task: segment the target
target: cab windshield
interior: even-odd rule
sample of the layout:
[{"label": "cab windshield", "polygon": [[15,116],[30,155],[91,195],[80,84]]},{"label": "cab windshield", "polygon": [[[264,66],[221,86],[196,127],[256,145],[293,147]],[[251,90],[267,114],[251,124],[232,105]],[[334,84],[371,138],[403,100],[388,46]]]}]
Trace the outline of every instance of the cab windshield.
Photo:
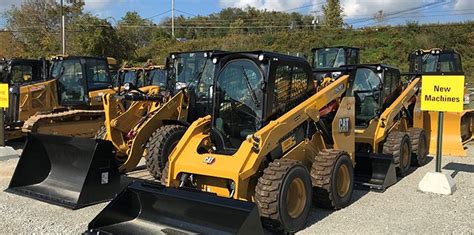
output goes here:
[{"label": "cab windshield", "polygon": [[378,74],[370,69],[366,68],[360,68],[356,70],[354,82],[352,89],[352,94],[355,98],[356,102],[356,126],[367,126],[369,121],[376,117],[380,108],[379,101],[380,93],[380,89],[381,79]]},{"label": "cab windshield", "polygon": [[423,72],[462,72],[459,55],[454,53],[444,53],[440,54],[436,54],[436,55],[431,54],[427,54],[423,55],[422,62],[422,66]]},{"label": "cab windshield", "polygon": [[156,85],[161,87],[165,87],[166,85],[167,75],[166,70],[160,69],[154,69],[150,71],[149,78],[151,81],[151,85]]},{"label": "cab windshield", "polygon": [[340,66],[345,64],[345,60],[344,49],[340,48],[322,48],[324,49],[319,49],[315,51],[313,56],[314,56],[313,68],[336,68]]},{"label": "cab windshield", "polygon": [[179,54],[174,62],[174,67],[176,70],[176,82],[187,83],[191,82],[196,77],[198,73],[200,73],[204,65],[207,58],[204,57],[204,53],[185,53],[183,54]]},{"label": "cab windshield", "polygon": [[129,70],[127,71],[123,71],[122,78],[123,76],[123,84],[129,83],[135,85],[136,85],[137,76],[137,72],[135,71]]},{"label": "cab windshield", "polygon": [[238,148],[244,139],[249,135],[258,130],[262,116],[262,105],[263,95],[261,87],[263,76],[260,70],[256,64],[250,60],[244,59],[229,62],[221,71],[217,79],[216,88],[216,107],[213,125],[218,132],[223,137],[225,147],[234,149]]}]

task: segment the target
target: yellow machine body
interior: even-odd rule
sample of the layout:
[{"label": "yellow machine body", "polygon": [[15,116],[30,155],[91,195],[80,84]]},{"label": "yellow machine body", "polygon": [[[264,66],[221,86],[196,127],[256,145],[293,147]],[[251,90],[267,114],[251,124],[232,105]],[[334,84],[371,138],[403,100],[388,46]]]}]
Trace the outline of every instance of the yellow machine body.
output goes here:
[{"label": "yellow machine body", "polygon": [[[146,153],[145,145],[152,133],[163,125],[163,120],[172,120],[183,121],[187,119],[188,105],[186,91],[183,90],[171,97],[165,97],[163,103],[156,101],[133,101],[130,107],[126,110],[122,104],[122,100],[113,95],[108,95],[104,97],[103,105],[105,112],[105,120],[104,124],[106,129],[105,139],[111,141],[116,149],[118,157],[125,160],[118,170],[124,172],[128,172],[135,169],[140,160]],[[139,89],[151,95],[156,95],[160,88],[156,86],[148,86]]]},{"label": "yellow machine body", "polygon": [[[231,155],[223,155],[210,152],[199,153],[197,149],[209,147],[210,141],[210,134],[211,116],[207,116],[196,121],[190,126],[169,157],[168,181],[166,186],[173,187],[178,187],[181,174],[186,173],[195,175],[199,190],[214,193],[222,197],[227,197],[247,201],[254,201],[254,197],[257,171],[261,170],[265,156],[280,145],[284,151],[282,158],[300,160],[309,170],[316,154],[321,150],[332,148],[343,150],[350,154],[354,162],[354,125],[351,125],[351,130],[346,133],[333,132],[334,146],[329,146],[319,133],[299,143],[294,142],[290,132],[307,120],[320,121],[319,111],[332,101],[341,98],[346,90],[349,76],[344,76],[315,94],[291,110],[262,128],[243,141],[237,152]],[[339,118],[349,118],[351,123],[354,123],[354,99],[348,97],[343,99],[333,123],[333,128],[337,129]],[[231,196],[227,186],[228,182],[235,184],[235,193]],[[211,164],[206,163],[206,159],[214,159]]]}]

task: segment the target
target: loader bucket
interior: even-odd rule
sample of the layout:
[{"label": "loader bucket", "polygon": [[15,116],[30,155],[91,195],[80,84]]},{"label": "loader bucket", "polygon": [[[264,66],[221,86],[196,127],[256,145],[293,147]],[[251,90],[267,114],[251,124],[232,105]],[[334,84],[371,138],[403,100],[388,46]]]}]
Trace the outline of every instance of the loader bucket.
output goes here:
[{"label": "loader bucket", "polygon": [[[472,140],[474,133],[474,110],[468,110],[459,113],[453,112],[444,112],[442,156],[451,156],[466,157],[467,155],[464,144]],[[429,139],[430,143],[429,154],[433,156],[436,155],[436,149],[438,116],[438,112],[429,112],[431,129],[431,134]]]},{"label": "loader bucket", "polygon": [[392,156],[383,154],[356,154],[355,179],[355,184],[360,187],[367,187],[375,191],[383,192],[390,186],[397,182],[396,171]]},{"label": "loader bucket", "polygon": [[114,160],[113,147],[111,143],[107,141],[84,138],[78,138],[38,134],[29,134],[23,151],[9,185],[6,191],[54,204],[74,209],[110,200],[120,191],[120,177],[117,166]]},{"label": "loader bucket", "polygon": [[89,224],[87,234],[197,234],[264,234],[257,208],[254,203],[219,197],[212,194],[181,189],[167,188],[161,185],[141,182],[133,182],[112,201]]}]

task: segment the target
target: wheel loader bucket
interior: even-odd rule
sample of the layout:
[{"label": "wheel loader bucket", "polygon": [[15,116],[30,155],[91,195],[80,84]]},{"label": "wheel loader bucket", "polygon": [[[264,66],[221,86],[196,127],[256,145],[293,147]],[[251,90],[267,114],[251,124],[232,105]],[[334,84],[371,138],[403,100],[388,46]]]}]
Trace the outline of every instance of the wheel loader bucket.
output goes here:
[{"label": "wheel loader bucket", "polygon": [[114,160],[113,147],[110,142],[101,140],[37,134],[29,134],[25,145],[7,191],[54,204],[74,209],[110,200],[120,191],[120,177],[117,166]]},{"label": "wheel loader bucket", "polygon": [[181,189],[167,188],[161,185],[141,182],[133,182],[112,201],[89,224],[87,234],[264,234],[257,208],[254,203],[219,197],[209,193],[190,191]]},{"label": "wheel loader bucket", "polygon": [[393,162],[393,157],[389,155],[381,154],[356,154],[355,179],[355,183],[357,186],[366,187],[370,188],[371,190],[383,192],[390,186],[396,183],[397,181],[395,165]]},{"label": "wheel loader bucket", "polygon": [[[452,156],[465,157],[467,156],[467,152],[464,145],[468,142],[472,140],[474,136],[474,110],[468,110],[459,113],[453,112],[444,112],[442,156]],[[436,153],[436,149],[438,116],[438,112],[429,112],[431,129],[429,154],[435,157]]]}]

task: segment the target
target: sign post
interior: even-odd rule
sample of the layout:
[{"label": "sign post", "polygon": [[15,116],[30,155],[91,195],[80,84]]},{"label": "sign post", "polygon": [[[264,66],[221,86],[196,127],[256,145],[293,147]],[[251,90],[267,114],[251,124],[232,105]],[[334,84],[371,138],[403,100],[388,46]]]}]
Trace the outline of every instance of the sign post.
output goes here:
[{"label": "sign post", "polygon": [[436,148],[436,158],[435,173],[431,172],[427,173],[420,183],[418,187],[421,191],[449,195],[455,191],[455,182],[450,176],[441,172],[442,149],[444,120],[444,112],[463,112],[464,84],[464,75],[422,75],[421,100],[421,111],[434,111],[438,112],[438,122]]}]

